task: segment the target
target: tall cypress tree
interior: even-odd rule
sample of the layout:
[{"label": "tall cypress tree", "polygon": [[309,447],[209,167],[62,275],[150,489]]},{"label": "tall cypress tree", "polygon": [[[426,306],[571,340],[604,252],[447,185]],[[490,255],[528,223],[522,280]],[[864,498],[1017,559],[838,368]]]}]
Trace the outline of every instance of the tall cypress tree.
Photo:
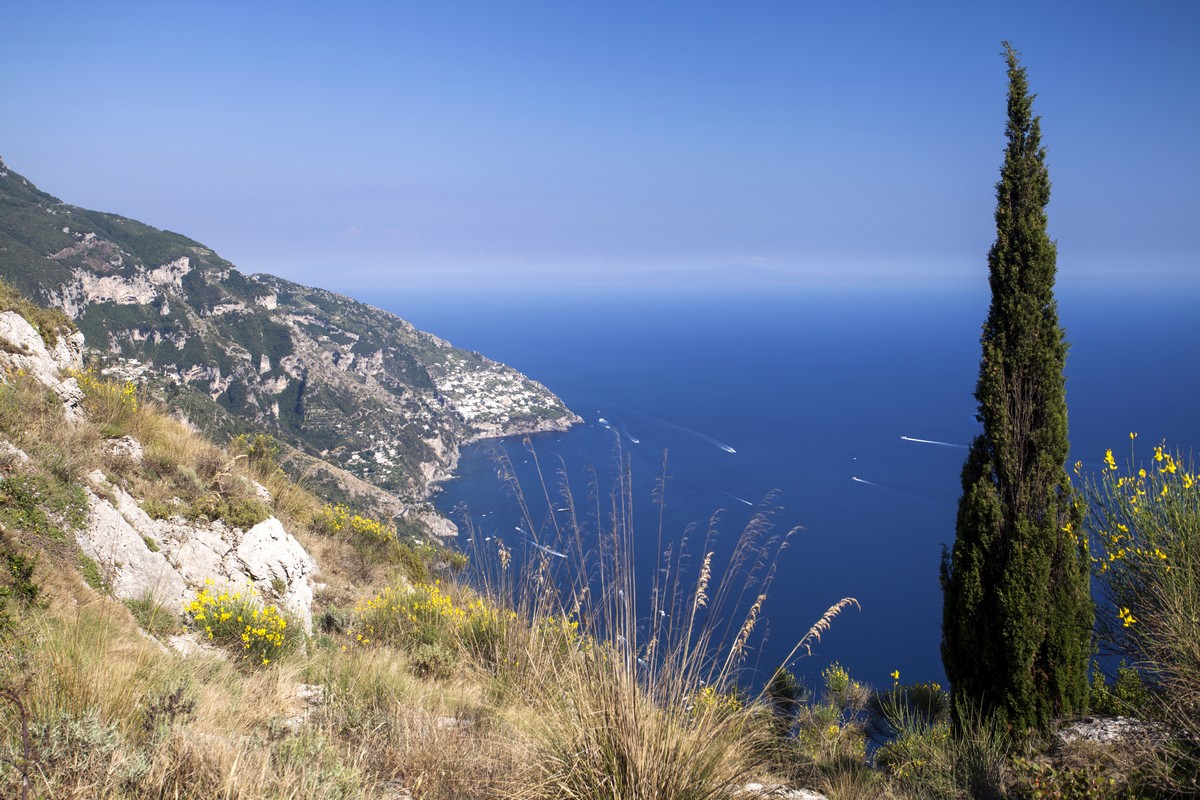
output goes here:
[{"label": "tall cypress tree", "polygon": [[1048,238],[1046,212],[1050,186],[1040,134],[1040,118],[1032,115],[1033,99],[1017,51],[1004,42],[1009,82],[1005,156],[996,190],[996,239],[987,256],[992,300],[981,335],[982,357],[975,395],[983,431],[972,443],[963,471],[954,548],[942,554],[941,581],[944,594],[942,655],[956,710],[968,707],[1003,718],[1012,730],[1045,729],[1052,718],[1083,709],[1087,694],[1086,672],[1091,651],[1093,608],[1089,590],[1087,546],[1081,530],[1082,506],[1074,495],[1066,468],[1068,444],[1064,370],[1067,347],[1058,319],[1053,290],[1056,268],[1056,244]]}]

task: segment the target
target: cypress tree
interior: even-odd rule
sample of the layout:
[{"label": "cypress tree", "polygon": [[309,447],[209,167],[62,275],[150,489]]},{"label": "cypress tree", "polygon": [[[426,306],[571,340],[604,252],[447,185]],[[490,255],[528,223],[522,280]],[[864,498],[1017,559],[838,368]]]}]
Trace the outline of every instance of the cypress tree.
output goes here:
[{"label": "cypress tree", "polygon": [[1015,732],[1046,728],[1052,719],[1085,708],[1093,619],[1086,540],[1081,531],[1082,506],[1074,494],[1066,468],[1068,444],[1064,370],[1067,347],[1058,319],[1053,290],[1056,268],[1056,246],[1046,231],[1050,185],[1040,133],[1040,118],[1032,115],[1033,100],[1018,53],[1005,41],[1003,53],[1008,65],[1007,144],[996,192],[996,239],[987,256],[992,300],[981,334],[982,356],[975,395],[983,431],[972,443],[963,470],[954,549],[942,554],[941,579],[944,596],[942,656],[957,714],[968,708],[999,717]]}]

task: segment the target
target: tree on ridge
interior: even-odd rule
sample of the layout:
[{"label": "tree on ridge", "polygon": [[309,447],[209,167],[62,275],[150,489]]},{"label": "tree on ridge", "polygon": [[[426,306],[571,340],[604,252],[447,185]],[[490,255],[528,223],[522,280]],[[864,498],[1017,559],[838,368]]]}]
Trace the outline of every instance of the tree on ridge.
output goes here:
[{"label": "tree on ridge", "polygon": [[1064,371],[1067,346],[1058,319],[1053,290],[1057,250],[1046,229],[1050,187],[1038,117],[1032,115],[1033,100],[1018,53],[1005,41],[1003,54],[1008,65],[1007,144],[996,192],[996,239],[987,256],[992,299],[981,337],[982,357],[975,395],[983,431],[973,442],[963,468],[954,547],[942,555],[941,580],[944,596],[942,655],[957,715],[968,708],[1002,718],[1013,732],[1047,728],[1052,719],[1085,708],[1094,609],[1090,598],[1087,542],[1082,531],[1082,507],[1073,490],[1065,466],[1069,451]]}]

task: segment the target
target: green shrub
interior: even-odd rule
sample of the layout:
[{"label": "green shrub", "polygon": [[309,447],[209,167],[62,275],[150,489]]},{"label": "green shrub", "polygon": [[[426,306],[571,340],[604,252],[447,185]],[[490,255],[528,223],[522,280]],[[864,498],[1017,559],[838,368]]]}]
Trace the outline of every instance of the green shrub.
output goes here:
[{"label": "green shrub", "polygon": [[[846,669],[836,662],[821,672],[823,685],[820,697],[810,704],[799,706],[795,718],[791,771],[802,780],[816,782],[838,779],[857,782],[868,780],[867,739],[863,714],[869,695],[867,688],[853,679]],[[776,688],[795,690],[785,679],[776,677]]]},{"label": "green shrub", "polygon": [[3,555],[5,565],[9,578],[9,596],[23,606],[30,606],[36,601],[40,592],[40,588],[33,579],[33,575],[37,562],[37,558],[13,551],[6,551]]},{"label": "green shrub", "polygon": [[1089,708],[1092,713],[1116,716],[1136,716],[1147,708],[1150,697],[1146,686],[1139,672],[1133,667],[1122,661],[1117,668],[1115,677],[1110,683],[1094,661],[1089,696]]},{"label": "green shrub", "polygon": [[389,587],[372,597],[357,604],[349,632],[358,644],[365,646],[385,644],[401,646],[413,653],[423,646],[436,646],[448,649],[459,649],[472,656],[487,659],[495,653],[507,619],[512,618],[479,597],[455,598],[438,583],[416,585],[410,588]]},{"label": "green shrub", "polygon": [[83,405],[91,420],[98,425],[101,431],[126,431],[131,429],[135,423],[135,417],[141,404],[138,386],[132,381],[117,382],[101,376],[92,368],[73,374],[84,393]]},{"label": "green shrub", "polygon": [[119,439],[129,434],[127,430],[112,423],[103,423],[98,430],[101,437],[107,439]]},{"label": "green shrub", "polygon": [[1018,758],[1013,761],[1016,780],[1016,789],[1023,800],[1132,800],[1135,796],[1130,790],[1118,784],[1115,778],[1108,776],[1097,764],[1078,767],[1058,766]]},{"label": "green shrub", "polygon": [[270,516],[270,511],[262,501],[252,497],[227,497],[217,493],[211,493],[202,497],[190,507],[187,517],[194,519],[204,518],[214,521],[221,520],[231,527],[247,530]]},{"label": "green shrub", "polygon": [[263,475],[268,475],[279,469],[278,460],[280,449],[278,442],[270,436],[262,434],[239,434],[232,439],[228,448],[233,454],[246,455],[250,466]]},{"label": "green shrub", "polygon": [[874,726],[883,737],[890,737],[897,731],[891,724],[891,720],[904,720],[906,724],[912,722],[927,728],[939,723],[949,721],[950,715],[949,711],[950,703],[948,693],[936,682],[901,685],[898,680],[890,689],[874,692],[867,704]]},{"label": "green shrub", "polygon": [[764,701],[770,705],[778,719],[778,723],[782,733],[790,730],[808,691],[791,671],[781,667],[773,674],[764,691]]},{"label": "green shrub", "polygon": [[61,480],[53,476],[34,473],[16,473],[0,479],[0,522],[6,527],[25,531],[56,540],[64,539],[63,526],[74,528],[81,527],[87,520],[87,498],[82,486]]},{"label": "green shrub", "polygon": [[958,730],[954,730],[946,719],[948,708],[940,716],[928,714],[927,708],[938,706],[938,700],[925,709],[907,702],[884,703],[882,708],[893,736],[875,753],[875,762],[906,795],[931,800],[955,800],[966,797],[984,800],[1003,797],[1008,771],[1008,732],[994,720],[984,718],[970,709],[959,710]]},{"label": "green shrub", "polygon": [[429,581],[431,577],[428,563],[410,544],[397,542],[393,547],[389,549],[394,558],[395,563],[399,564],[408,578],[415,583],[424,583]]},{"label": "green shrub", "polygon": [[950,725],[946,721],[925,727],[919,721],[907,718],[893,718],[891,723],[897,733],[875,752],[875,762],[906,795],[934,800],[955,800],[960,796],[958,783],[955,779],[955,744]]},{"label": "green shrub", "polygon": [[108,590],[107,582],[97,562],[93,559],[82,553],[78,554],[78,564],[80,572],[86,583],[95,590],[103,592]]},{"label": "green shrub", "polygon": [[317,620],[318,629],[322,632],[327,634],[336,633],[340,634],[346,632],[349,627],[352,618],[350,613],[340,608],[333,607],[328,608],[321,612]]},{"label": "green shrub", "polygon": [[172,502],[153,500],[144,500],[141,505],[142,510],[151,518],[157,520],[164,520],[181,513],[184,510],[181,504]]},{"label": "green shrub", "polygon": [[424,643],[417,646],[410,655],[410,663],[413,673],[419,677],[434,679],[444,679],[450,677],[457,660],[455,654],[441,643]]}]

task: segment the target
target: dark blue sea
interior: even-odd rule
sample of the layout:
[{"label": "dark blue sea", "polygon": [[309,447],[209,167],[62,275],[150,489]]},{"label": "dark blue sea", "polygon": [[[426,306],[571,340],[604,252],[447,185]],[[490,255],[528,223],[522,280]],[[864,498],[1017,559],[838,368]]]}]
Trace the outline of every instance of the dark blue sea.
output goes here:
[{"label": "dark blue sea", "polygon": [[[771,290],[730,292],[606,291],[545,293],[430,292],[362,297],[457,345],[509,364],[546,385],[587,421],[566,433],[534,436],[533,444],[551,482],[561,457],[581,505],[589,489],[586,468],[594,467],[603,494],[615,485],[617,447],[632,463],[637,567],[651,576],[658,560],[657,509],[650,499],[667,451],[666,530],[670,541],[694,523],[704,526],[718,509],[723,540],[735,540],[759,501],[778,492],[777,532],[800,528],[779,563],[779,573],[763,612],[768,622],[753,658],[764,671],[776,667],[815,620],[840,597],[855,597],[862,607],[844,612],[816,648],[790,666],[813,687],[821,670],[834,660],[871,685],[889,685],[895,669],[903,681],[944,680],[939,651],[942,605],[937,573],[942,546],[952,543],[960,470],[968,443],[978,431],[973,394],[979,361],[979,332],[987,310],[986,294]],[[1079,291],[1060,295],[1059,310],[1071,348],[1066,372],[1073,457],[1096,466],[1107,447],[1128,448],[1130,430],[1148,447],[1161,439],[1190,451],[1200,446],[1200,304],[1197,297]],[[472,446],[464,452],[457,479],[445,483],[435,503],[453,516],[469,513],[478,536],[499,536],[516,550],[528,545],[514,501],[498,480],[491,446]],[[520,441],[502,442],[530,491],[541,495]],[[552,513],[542,501],[535,525]]]}]

